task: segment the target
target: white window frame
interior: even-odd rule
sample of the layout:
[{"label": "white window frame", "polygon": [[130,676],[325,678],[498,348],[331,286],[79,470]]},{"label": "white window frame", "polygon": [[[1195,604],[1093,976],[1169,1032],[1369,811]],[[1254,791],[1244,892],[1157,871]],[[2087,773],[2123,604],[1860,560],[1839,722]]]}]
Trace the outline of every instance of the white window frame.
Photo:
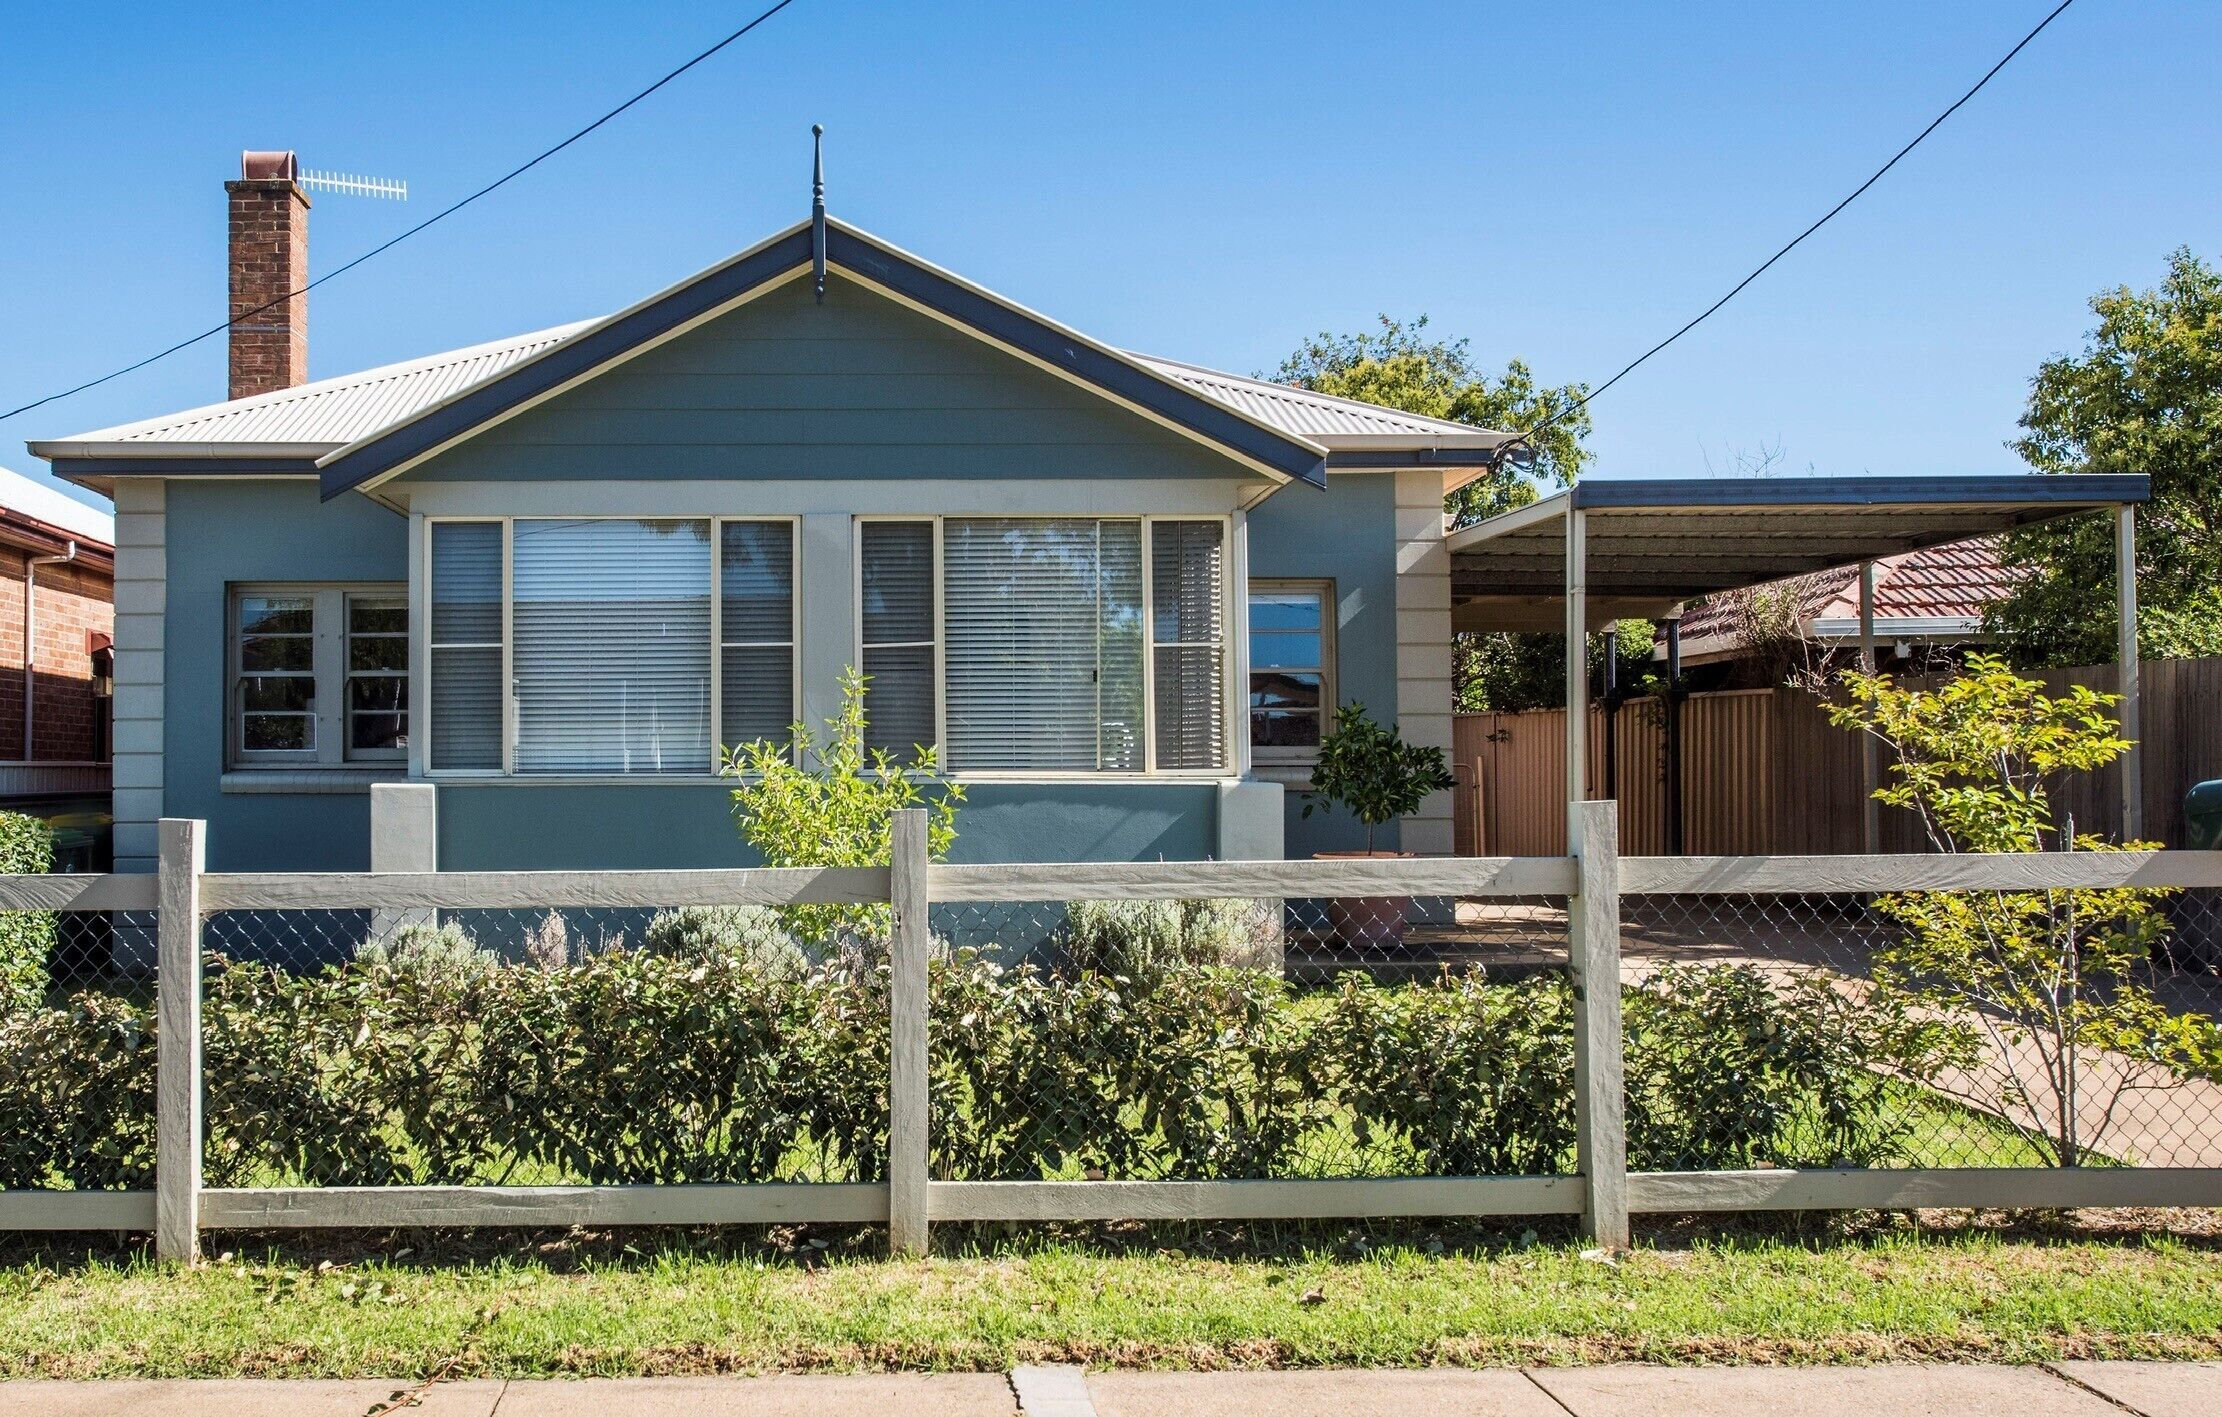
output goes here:
[{"label": "white window frame", "polygon": [[[1214,781],[1239,778],[1247,732],[1247,667],[1239,662],[1237,614],[1247,619],[1247,595],[1240,582],[1236,519],[1227,514],[1131,514],[1077,510],[1062,512],[860,515],[852,518],[852,653],[862,666],[862,525],[867,522],[931,523],[933,527],[935,615],[934,675],[936,748],[942,754],[941,775],[959,782],[1086,782],[1158,780]],[[1141,524],[1141,609],[1144,619],[1142,702],[1144,765],[1141,769],[1052,770],[1038,769],[968,769],[947,760],[947,596],[943,585],[945,525],[948,520],[982,520],[1131,522]],[[1160,768],[1157,761],[1155,686],[1155,622],[1152,573],[1154,525],[1161,522],[1212,522],[1222,528],[1222,638],[1219,646],[1223,681],[1241,683],[1241,695],[1227,694],[1221,708],[1223,744],[1221,766],[1203,768]]]},{"label": "white window frame", "polygon": [[[1245,666],[1241,695],[1244,740],[1248,739],[1250,723],[1250,679],[1263,668],[1256,663],[1256,630],[1248,625],[1250,597],[1261,594],[1300,594],[1317,598],[1320,606],[1320,664],[1313,669],[1300,666],[1271,666],[1319,673],[1321,682],[1321,739],[1332,733],[1337,706],[1336,581],[1325,578],[1262,578],[1251,581],[1245,591],[1243,605],[1246,633],[1251,645],[1250,663]],[[1319,760],[1317,747],[1271,746],[1251,744],[1249,750],[1258,765],[1291,764],[1311,766]]]},{"label": "white window frame", "polygon": [[[358,599],[408,600],[405,582],[348,582],[258,581],[227,583],[225,607],[225,769],[241,771],[391,766],[406,762],[407,749],[349,751],[348,668],[349,602]],[[266,597],[306,598],[312,601],[311,670],[305,677],[311,680],[316,706],[312,715],[316,745],[311,749],[251,750],[245,748],[241,606],[245,599]],[[408,697],[411,728],[417,718],[413,685]]]},{"label": "white window frame", "polygon": [[[617,783],[671,783],[691,780],[687,774],[521,773],[517,771],[519,714],[515,662],[514,602],[515,528],[517,521],[692,521],[708,523],[711,550],[708,589],[711,611],[708,651],[710,752],[701,775],[712,778],[720,776],[723,696],[722,529],[726,523],[773,523],[787,525],[792,549],[789,639],[784,642],[790,661],[790,722],[801,719],[802,671],[800,659],[804,580],[801,516],[790,514],[734,515],[699,513],[552,513],[517,516],[426,516],[420,553],[424,570],[423,613],[413,619],[423,627],[424,693],[411,695],[412,741],[421,745],[424,778],[435,780],[495,780],[524,782],[607,781]],[[480,642],[437,644],[431,639],[436,576],[432,554],[433,529],[443,524],[500,524],[502,531],[501,615],[501,718],[502,766],[498,769],[433,769],[429,708],[434,648],[493,648]],[[734,642],[772,648],[780,642]]]},{"label": "white window frame", "polygon": [[[408,664],[407,597],[405,585],[392,593],[378,593],[355,590],[344,591],[340,598],[341,622],[339,628],[343,700],[339,710],[345,736],[339,748],[345,761],[368,763],[405,763],[414,716]],[[403,744],[399,747],[358,749],[353,744],[352,724],[357,711],[353,706],[351,687],[357,679],[399,679],[403,684]],[[402,666],[393,670],[356,670],[352,663],[351,645],[356,636],[352,621],[352,610],[358,601],[388,601],[403,611],[404,627],[399,633],[381,633],[367,638],[400,640],[403,649]]]}]

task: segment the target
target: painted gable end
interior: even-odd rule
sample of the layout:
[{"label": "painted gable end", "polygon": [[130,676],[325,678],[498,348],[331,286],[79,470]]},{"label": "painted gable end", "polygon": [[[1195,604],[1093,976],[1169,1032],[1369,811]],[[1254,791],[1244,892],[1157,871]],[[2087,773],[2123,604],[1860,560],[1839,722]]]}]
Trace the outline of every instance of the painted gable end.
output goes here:
[{"label": "painted gable end", "polygon": [[1256,478],[1245,466],[1068,381],[835,273],[823,304],[815,303],[808,280],[789,280],[753,300],[484,431],[404,474],[399,483],[637,479],[859,479]]}]

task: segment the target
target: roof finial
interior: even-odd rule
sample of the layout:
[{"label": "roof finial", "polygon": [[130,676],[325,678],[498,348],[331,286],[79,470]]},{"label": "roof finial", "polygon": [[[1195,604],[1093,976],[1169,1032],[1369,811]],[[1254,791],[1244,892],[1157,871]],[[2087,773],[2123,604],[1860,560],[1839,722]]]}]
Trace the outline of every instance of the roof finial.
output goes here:
[{"label": "roof finial", "polygon": [[823,156],[823,124],[813,124],[813,193],[812,202],[813,270],[816,300],[822,304],[825,295],[827,258],[825,192]]}]

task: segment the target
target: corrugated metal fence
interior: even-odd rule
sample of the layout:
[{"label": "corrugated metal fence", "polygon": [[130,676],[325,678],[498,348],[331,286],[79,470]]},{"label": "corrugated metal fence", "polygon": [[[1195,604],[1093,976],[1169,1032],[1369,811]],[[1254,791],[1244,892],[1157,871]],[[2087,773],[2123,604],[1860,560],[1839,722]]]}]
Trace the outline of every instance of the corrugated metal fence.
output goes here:
[{"label": "corrugated metal fence", "polygon": [[[1693,694],[1682,707],[1685,851],[1690,854],[1848,854],[1862,851],[1860,750],[1857,735],[1832,727],[1816,697],[1798,690],[1775,689]],[[1472,855],[1554,855],[1565,851],[1564,710],[1458,716],[1454,734],[1457,851]],[[2144,662],[2142,669],[2143,733],[2140,756],[2149,836],[2176,848],[2185,845],[2182,798],[2191,783],[2222,774],[2222,659]],[[1624,703],[1608,729],[1605,710],[1592,706],[1588,738],[1590,790],[1620,800],[1622,850],[1629,855],[1666,855],[1664,711],[1657,699]],[[2113,836],[2119,829],[2119,769],[2109,769],[2061,784],[2054,805],[2086,829]],[[1922,852],[1928,848],[1910,816],[1885,808],[1878,851]],[[2039,677],[2056,688],[2078,683],[2112,692],[2117,669],[2104,665],[2044,672]]]}]

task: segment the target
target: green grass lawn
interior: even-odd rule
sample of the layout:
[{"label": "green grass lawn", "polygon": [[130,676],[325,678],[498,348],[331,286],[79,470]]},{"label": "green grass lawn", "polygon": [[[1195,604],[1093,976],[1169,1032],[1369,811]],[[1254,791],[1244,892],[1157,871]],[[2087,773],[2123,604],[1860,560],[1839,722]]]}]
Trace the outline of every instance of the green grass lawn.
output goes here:
[{"label": "green grass lawn", "polygon": [[1757,1232],[1656,1230],[1617,1262],[1587,1257],[1569,1236],[1460,1228],[1102,1230],[1043,1240],[944,1226],[930,1261],[887,1262],[876,1231],[500,1236],[242,1244],[238,1254],[191,1271],[167,1270],[128,1250],[89,1253],[60,1244],[0,1253],[0,1376],[241,1375],[346,1376],[637,1374],[795,1369],[999,1369],[1023,1360],[1179,1367],[1560,1363],[1610,1360],[1816,1362],[1921,1358],[2023,1361],[2069,1356],[2222,1358],[2222,1239],[2214,1216],[2170,1216],[2175,1233],[2078,1228],[1916,1227],[1905,1220]]}]

